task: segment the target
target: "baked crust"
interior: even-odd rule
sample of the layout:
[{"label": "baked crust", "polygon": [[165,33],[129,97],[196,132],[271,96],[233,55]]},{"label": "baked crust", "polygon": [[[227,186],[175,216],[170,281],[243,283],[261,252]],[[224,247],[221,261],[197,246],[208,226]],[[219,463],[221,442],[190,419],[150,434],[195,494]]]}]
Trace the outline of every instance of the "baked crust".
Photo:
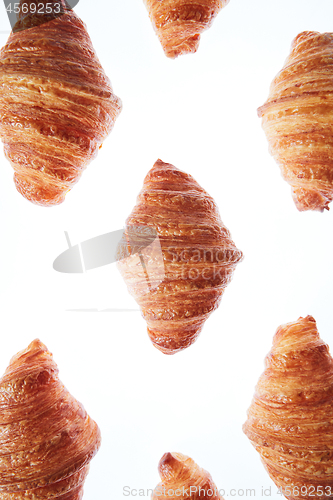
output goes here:
[{"label": "baked crust", "polygon": [[[121,109],[121,100],[113,94],[111,84],[98,59],[84,24],[71,9],[67,9],[62,0],[64,14],[41,24],[35,26],[38,20],[36,15],[22,15],[7,42],[0,52],[0,136],[4,144],[4,151],[15,172],[14,179],[17,190],[30,201],[39,205],[47,206],[56,205],[64,201],[65,195],[79,179],[83,171],[96,154],[110,132]],[[44,3],[51,4],[50,0],[44,0],[37,5]]]},{"label": "baked crust", "polygon": [[96,453],[100,445],[100,432],[96,423],[89,417],[81,404],[71,396],[59,379],[57,366],[54,362],[51,354],[39,340],[35,340],[23,351],[14,356],[0,382],[0,496],[2,500],[80,500],[83,494],[83,484],[88,472],[90,461]]},{"label": "baked crust", "polygon": [[328,346],[320,339],[314,318],[309,316],[279,327],[275,335],[272,348],[265,361],[265,370],[258,382],[243,430],[259,453],[262,461],[270,476],[285,497],[291,500],[298,498],[309,500],[316,498],[333,498],[333,362]]},{"label": "baked crust", "polygon": [[320,33],[307,31],[299,34],[293,41],[290,54],[283,68],[272,82],[268,99],[264,105],[258,109],[259,117],[263,118],[262,125],[267,137],[271,154],[280,166],[283,178],[290,184],[294,201],[299,211],[314,210],[321,211],[328,210],[333,197],[333,95],[333,33]]},{"label": "baked crust", "polygon": [[[171,165],[158,160],[145,178],[143,187],[137,199],[137,203],[126,222],[127,237],[131,227],[140,228],[153,228],[158,236],[163,260],[158,262],[158,255],[149,256],[149,276],[145,275],[141,266],[127,258],[118,261],[118,267],[130,292],[139,304],[148,326],[148,333],[154,345],[165,354],[171,354],[184,349],[195,341],[208,317],[219,305],[223,292],[231,279],[235,268],[242,258],[242,252],[237,249],[226,226],[222,222],[218,209],[214,200],[191,176]],[[125,256],[127,249],[131,255],[134,249],[133,238],[126,238],[122,243],[119,256]],[[147,279],[149,286],[147,290]]]},{"label": "baked crust", "polygon": [[198,48],[200,39],[200,34],[205,30],[210,27],[214,19],[218,13],[230,0],[143,0],[148,10],[150,18],[165,53],[168,57],[173,58],[186,53],[196,52]]},{"label": "baked crust", "polygon": [[205,498],[209,498],[212,500],[224,500],[220,494],[210,474],[195,463],[193,459],[180,453],[165,453],[159,463],[158,469],[162,481],[156,487],[152,495],[151,500],[166,500],[172,498],[199,500]]}]

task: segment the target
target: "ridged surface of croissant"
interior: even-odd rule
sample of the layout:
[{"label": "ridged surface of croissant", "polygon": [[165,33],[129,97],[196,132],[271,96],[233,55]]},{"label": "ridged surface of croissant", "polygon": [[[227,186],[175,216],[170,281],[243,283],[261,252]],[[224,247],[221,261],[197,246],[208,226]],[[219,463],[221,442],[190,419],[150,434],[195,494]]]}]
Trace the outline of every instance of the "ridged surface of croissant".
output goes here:
[{"label": "ridged surface of croissant", "polygon": [[[99,62],[84,24],[72,10],[66,8],[64,0],[40,0],[37,5],[63,4],[64,14],[40,25],[34,26],[38,20],[36,15],[22,15],[16,27],[19,31],[13,30],[6,44],[0,52],[0,136],[4,144],[5,154],[15,171],[14,180],[17,190],[30,201],[39,205],[50,206],[63,202],[66,194],[78,180],[88,164],[96,155],[103,142],[110,132],[121,109],[121,101],[113,93],[110,82]],[[21,0],[29,6],[32,0]]]},{"label": "ridged surface of croissant", "polygon": [[281,490],[285,497],[291,500],[299,499],[310,500],[314,498],[333,498],[333,361],[328,347],[319,337],[315,321],[310,315],[295,322],[281,326],[276,332],[272,349],[265,359],[265,370],[258,382],[253,400],[248,412],[248,419],[244,425],[243,430],[259,453],[262,461],[271,478]]},{"label": "ridged surface of croissant", "polygon": [[154,500],[168,500],[176,498],[183,499],[188,498],[191,500],[199,500],[207,498],[214,500],[223,500],[210,474],[195,463],[193,459],[180,453],[165,453],[161,459],[158,468],[161,479],[161,483],[158,484],[153,493],[151,499]]},{"label": "ridged surface of croissant", "polygon": [[83,493],[83,484],[88,472],[89,463],[99,448],[100,442],[100,432],[95,422],[89,417],[81,404],[72,397],[58,378],[58,369],[47,349],[39,340],[35,340],[23,351],[14,356],[0,382],[0,500],[81,500]]},{"label": "ridged surface of croissant", "polygon": [[333,33],[303,32],[296,37],[292,44],[292,50],[283,68],[272,82],[267,102],[258,111],[259,116],[263,118],[262,124],[268,140],[271,153],[279,165],[284,179],[291,185],[293,198],[299,211],[312,210],[322,211],[327,208],[333,197],[333,142],[332,138],[333,120]]},{"label": "ridged surface of croissant", "polygon": [[229,0],[165,0],[161,2],[160,0],[143,0],[148,10],[150,18],[165,53],[168,57],[173,58],[186,53],[196,52],[198,48],[200,39],[200,35],[203,31],[211,26],[213,20],[221,9],[228,4]]},{"label": "ridged surface of croissant", "polygon": [[[137,199],[137,203],[126,222],[126,227],[150,227],[155,229],[158,235],[163,259],[161,263],[153,256],[149,265],[149,277],[142,272],[142,268],[130,259],[119,260],[118,266],[130,292],[139,304],[148,326],[148,333],[154,345],[165,354],[171,354],[186,348],[194,342],[207,318],[218,306],[224,291],[231,279],[236,265],[242,258],[242,252],[237,249],[227,228],[222,223],[218,209],[212,197],[207,194],[192,177],[171,165],[158,160],[145,178],[143,187]],[[159,285],[155,285],[162,270],[165,278]],[[124,240],[122,253],[125,254],[129,243]],[[151,287],[147,292],[147,278]]]}]

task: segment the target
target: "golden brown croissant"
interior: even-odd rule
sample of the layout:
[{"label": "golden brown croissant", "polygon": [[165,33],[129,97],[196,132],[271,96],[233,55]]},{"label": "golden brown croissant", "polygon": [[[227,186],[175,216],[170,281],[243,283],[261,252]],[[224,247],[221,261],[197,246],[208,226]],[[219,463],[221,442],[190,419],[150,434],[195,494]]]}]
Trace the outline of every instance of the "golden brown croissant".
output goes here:
[{"label": "golden brown croissant", "polygon": [[229,0],[162,0],[143,0],[148,10],[150,18],[165,53],[168,57],[173,58],[186,53],[196,52],[198,48],[200,39],[200,34],[205,30],[210,27],[214,19],[218,13],[224,6],[228,4]]},{"label": "golden brown croissant", "polygon": [[88,164],[96,155],[103,142],[110,132],[121,109],[121,101],[113,93],[110,82],[99,62],[84,24],[66,4],[64,0],[39,0],[37,5],[52,6],[55,10],[60,3],[65,13],[39,25],[39,15],[31,13],[34,0],[21,0],[21,5],[30,6],[19,14],[19,20],[0,54],[0,136],[4,144],[5,154],[15,171],[14,180],[17,189],[25,198],[39,205],[50,206],[63,202],[66,194],[78,180]]},{"label": "golden brown croissant", "polygon": [[151,498],[153,500],[168,500],[176,498],[183,499],[188,498],[192,500],[198,500],[208,498],[212,500],[223,500],[211,476],[208,472],[201,468],[190,458],[180,453],[165,453],[159,463],[159,473],[162,480],[155,489]]},{"label": "golden brown croissant", "polygon": [[266,368],[259,380],[252,403],[248,412],[248,418],[243,429],[260,455],[263,463],[270,476],[285,497],[291,500],[321,498],[333,498],[333,361],[327,345],[320,339],[314,318],[309,316],[282,326],[276,332],[272,348],[265,361]]},{"label": "golden brown croissant", "polygon": [[90,461],[98,450],[100,443],[100,432],[95,422],[89,417],[81,404],[71,396],[58,378],[58,369],[47,349],[39,340],[35,340],[23,351],[14,356],[0,382],[0,500],[81,500],[83,493],[83,484],[88,472]]},{"label": "golden brown croissant", "polygon": [[333,67],[332,63],[333,53],[333,33],[302,32],[293,40],[291,52],[283,68],[272,82],[267,102],[258,111],[259,116],[263,118],[262,124],[268,140],[271,153],[280,166],[283,178],[291,185],[294,202],[299,211],[312,210],[323,211],[333,199],[333,144],[332,137],[333,121],[332,117],[333,109]]},{"label": "golden brown croissant", "polygon": [[[131,294],[139,304],[148,326],[148,333],[154,345],[165,354],[173,354],[191,345],[196,339],[208,317],[218,306],[224,291],[231,279],[236,265],[242,258],[242,252],[237,249],[228,230],[222,223],[218,209],[213,199],[198,184],[192,177],[171,165],[158,160],[145,178],[143,188],[138,196],[137,203],[126,222],[127,234],[132,227],[141,228],[154,228],[159,238],[162,255],[162,263],[153,257],[149,267],[149,275],[143,272],[139,264],[129,258],[118,261],[118,266]],[[132,236],[132,241],[124,239],[121,246],[120,257],[135,250]],[[166,274],[162,282],[158,281],[159,275],[162,271]],[[146,287],[147,280],[150,286],[150,290]]]}]

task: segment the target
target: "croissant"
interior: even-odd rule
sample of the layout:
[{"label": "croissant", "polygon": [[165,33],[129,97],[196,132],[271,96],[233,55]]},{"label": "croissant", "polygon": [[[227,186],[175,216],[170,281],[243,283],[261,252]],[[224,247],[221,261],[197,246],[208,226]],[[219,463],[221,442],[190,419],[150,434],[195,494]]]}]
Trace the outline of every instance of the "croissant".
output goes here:
[{"label": "croissant", "polygon": [[243,429],[253,445],[260,454],[261,459],[271,478],[285,497],[292,500],[301,498],[307,500],[315,498],[333,498],[333,362],[328,346],[320,339],[314,318],[309,316],[279,327],[275,335],[272,349],[266,358],[265,364],[266,368],[259,380],[252,403],[248,411],[248,417]]},{"label": "croissant", "polygon": [[83,493],[83,484],[87,475],[90,461],[98,450],[100,443],[100,432],[95,422],[89,417],[81,404],[70,395],[59,379],[57,367],[46,347],[38,340],[34,340],[27,349],[14,356],[0,381],[0,500],[81,500]]},{"label": "croissant", "polygon": [[211,475],[206,471],[198,466],[192,459],[180,453],[165,453],[159,463],[158,469],[162,481],[157,486],[153,492],[151,500],[168,500],[176,498],[183,499],[187,498],[193,500],[198,500],[208,498],[211,500],[224,500],[212,479]]},{"label": "croissant", "polygon": [[19,18],[6,44],[0,52],[0,136],[4,144],[4,151],[15,172],[14,180],[17,190],[28,200],[39,205],[50,206],[62,203],[66,194],[79,179],[84,169],[96,155],[103,142],[110,132],[121,109],[121,100],[113,94],[111,84],[99,62],[84,24],[68,6],[65,0],[38,0],[38,10],[44,5],[46,11],[52,5],[55,13],[61,7],[64,12],[61,16],[34,13],[36,8],[36,0],[21,0]]},{"label": "croissant", "polygon": [[[146,176],[143,187],[137,199],[137,203],[126,222],[125,235],[120,244],[118,267],[131,293],[138,303],[147,322],[149,336],[155,347],[166,354],[173,354],[188,347],[195,341],[208,317],[218,306],[224,291],[231,279],[236,265],[242,258],[242,252],[237,249],[228,230],[222,223],[218,209],[212,197],[207,194],[191,176],[158,159],[154,166]],[[159,239],[162,259],[158,260],[157,252],[148,255],[148,265],[143,271],[138,260],[124,257],[128,254],[135,253],[140,239],[140,230],[137,239],[130,233],[133,228],[154,229]],[[161,273],[165,279],[160,279]]]},{"label": "croissant", "polygon": [[198,48],[200,39],[200,34],[205,30],[210,27],[214,19],[222,8],[228,4],[229,0],[166,0],[162,1],[158,0],[143,0],[146,6],[151,20],[166,56],[171,58],[175,58],[182,54],[196,52]]},{"label": "croissant", "polygon": [[333,105],[332,89],[333,85],[333,33],[302,32],[292,42],[291,52],[283,68],[272,82],[267,102],[258,109],[259,117],[263,118],[262,125],[267,137],[271,153],[280,166],[283,178],[291,185],[293,199],[299,211],[328,209],[333,197],[333,144],[332,137],[333,121],[332,117]]}]

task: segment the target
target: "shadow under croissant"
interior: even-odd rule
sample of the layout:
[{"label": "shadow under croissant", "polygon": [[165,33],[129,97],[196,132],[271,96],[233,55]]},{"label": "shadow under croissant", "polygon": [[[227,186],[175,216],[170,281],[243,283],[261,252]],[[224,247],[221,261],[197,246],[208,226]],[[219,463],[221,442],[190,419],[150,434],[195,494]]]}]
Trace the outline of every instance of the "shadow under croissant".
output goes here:
[{"label": "shadow under croissant", "polygon": [[[64,0],[53,1],[41,0],[38,5],[52,6],[60,4],[65,12],[60,16],[38,15],[22,9],[13,31],[0,53],[0,136],[4,144],[4,151],[15,172],[14,180],[17,190],[28,200],[41,206],[52,206],[63,202],[66,194],[76,183],[89,163],[95,158],[100,147],[111,131],[122,106],[120,100],[113,92],[111,84],[102,67],[94,50],[85,25],[73,11],[67,8]],[[35,2],[22,0],[19,5],[31,6]]]},{"label": "shadow under croissant", "polygon": [[42,500],[49,498],[60,500],[81,500],[83,493],[83,485],[89,469],[89,463],[98,450],[101,440],[100,432],[96,423],[89,417],[81,404],[71,396],[59,379],[57,366],[53,360],[52,355],[39,340],[34,340],[27,348],[14,356],[0,381],[0,496],[2,500]]},{"label": "shadow under croissant", "polygon": [[136,248],[135,239],[130,237],[130,227],[154,228],[160,244],[149,254],[145,256],[146,265],[142,266],[139,260],[131,257],[119,260],[117,265],[130,293],[140,306],[143,316],[147,323],[149,337],[155,347],[165,354],[173,354],[187,348],[196,340],[207,318],[218,307],[225,289],[232,278],[235,267],[243,259],[243,254],[235,245],[228,230],[222,222],[215,201],[190,175],[158,159],[145,178],[143,187],[137,198],[137,203],[126,222],[125,237],[120,246],[119,254],[124,255],[126,247],[127,254],[131,255],[131,250]]},{"label": "shadow under croissant", "polygon": [[224,500],[213,481],[211,476],[208,472],[201,468],[189,457],[180,453],[168,453],[163,455],[159,463],[158,468],[161,479],[161,481],[154,490],[150,500],[163,500],[175,498],[183,499],[188,498],[192,500],[197,500],[205,498],[212,500]]},{"label": "shadow under croissant", "polygon": [[314,318],[308,316],[295,322],[280,326],[275,334],[272,348],[265,360],[265,370],[259,379],[243,430],[259,454],[267,472],[285,497],[291,500],[298,498],[305,500],[329,498],[333,498],[333,433],[332,429],[333,413],[333,360],[329,352],[329,347],[320,339]]}]

